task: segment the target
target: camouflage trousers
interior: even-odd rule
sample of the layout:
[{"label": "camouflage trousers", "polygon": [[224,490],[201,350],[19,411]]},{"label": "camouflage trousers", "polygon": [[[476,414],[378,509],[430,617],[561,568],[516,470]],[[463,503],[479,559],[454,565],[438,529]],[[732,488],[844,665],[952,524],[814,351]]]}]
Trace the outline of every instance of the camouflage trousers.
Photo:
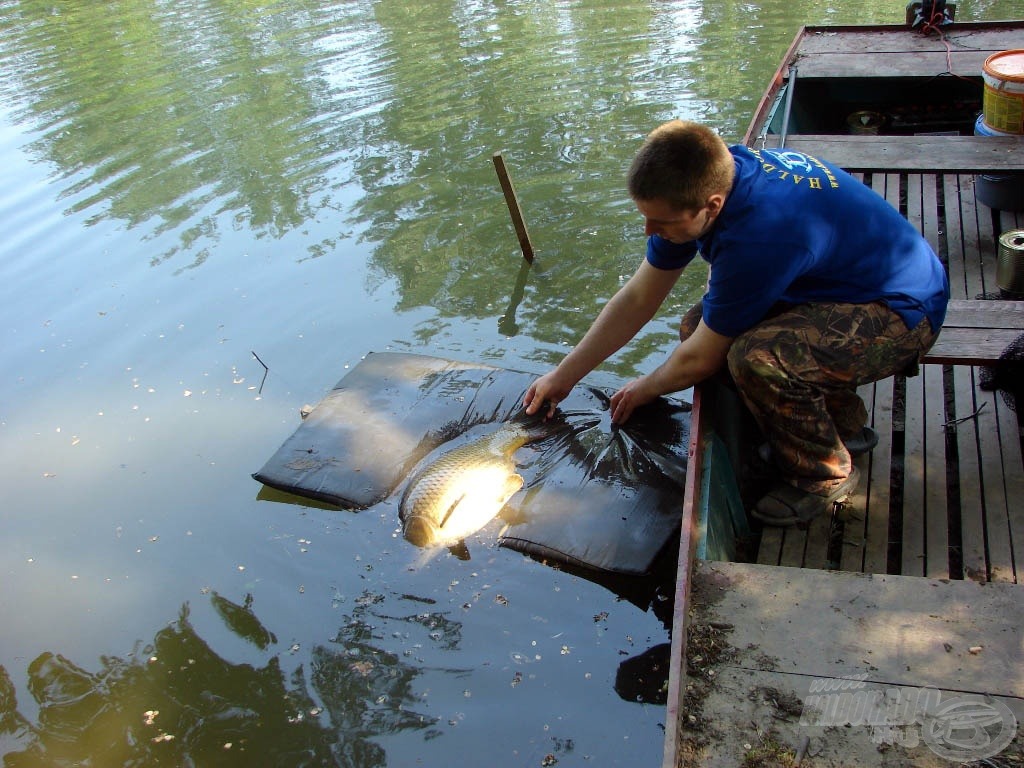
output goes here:
[{"label": "camouflage trousers", "polygon": [[[901,318],[881,302],[862,304],[827,303],[780,306],[763,321],[734,339],[728,354],[728,369],[744,401],[769,441],[773,458],[787,482],[807,492],[825,495],[845,480],[851,472],[852,460],[842,441],[858,434],[868,421],[866,407],[856,391],[859,386],[902,373],[913,373],[936,338],[926,318],[909,331]],[[680,321],[680,340],[684,340],[695,330],[701,318],[702,305],[699,301]]]}]

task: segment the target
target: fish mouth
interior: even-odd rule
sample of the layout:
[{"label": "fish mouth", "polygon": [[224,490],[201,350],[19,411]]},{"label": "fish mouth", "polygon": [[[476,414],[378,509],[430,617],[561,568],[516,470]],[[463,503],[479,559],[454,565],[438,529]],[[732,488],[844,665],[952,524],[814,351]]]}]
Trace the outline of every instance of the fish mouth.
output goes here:
[{"label": "fish mouth", "polygon": [[423,547],[429,546],[436,540],[439,529],[437,525],[427,518],[415,514],[407,519],[403,527],[403,535],[408,541],[416,546]]}]

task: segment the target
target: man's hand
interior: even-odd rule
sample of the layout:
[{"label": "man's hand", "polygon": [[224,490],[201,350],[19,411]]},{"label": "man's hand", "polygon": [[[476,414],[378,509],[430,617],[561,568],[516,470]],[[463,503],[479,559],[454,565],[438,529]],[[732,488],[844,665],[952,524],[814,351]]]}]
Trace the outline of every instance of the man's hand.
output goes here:
[{"label": "man's hand", "polygon": [[523,404],[526,410],[527,415],[532,415],[538,412],[544,404],[548,403],[548,411],[543,418],[548,419],[552,417],[558,404],[567,397],[575,383],[565,381],[556,369],[540,377],[531,384],[524,397]]},{"label": "man's hand", "polygon": [[613,395],[610,401],[612,423],[621,424],[628,420],[635,409],[654,400],[658,397],[658,393],[652,390],[649,385],[649,380],[646,375],[629,382]]}]

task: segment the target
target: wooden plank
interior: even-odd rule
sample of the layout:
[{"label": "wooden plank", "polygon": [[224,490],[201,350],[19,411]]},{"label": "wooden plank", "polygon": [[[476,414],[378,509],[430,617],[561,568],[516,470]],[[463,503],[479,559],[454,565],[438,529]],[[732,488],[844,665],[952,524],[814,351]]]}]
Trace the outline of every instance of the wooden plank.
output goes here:
[{"label": "wooden plank", "polygon": [[925,401],[923,375],[906,379],[906,404],[902,509],[902,554],[900,574],[922,576],[926,574],[925,521],[927,502],[927,466],[925,436],[926,423],[925,416]]},{"label": "wooden plank", "polygon": [[[1007,489],[1003,473],[1003,447],[997,419],[998,409],[997,394],[978,391],[978,402],[987,404],[985,410],[979,413],[978,419],[984,517],[989,570],[989,576],[992,581],[1012,581],[1014,577],[1013,555],[1008,533],[1008,507],[1014,501],[1007,498]],[[995,291],[996,238],[990,209],[981,204],[975,204],[978,235],[977,279],[985,292]]]},{"label": "wooden plank", "polygon": [[757,562],[764,565],[777,565],[780,563],[784,534],[783,529],[775,527],[771,527],[765,526],[762,531],[758,551]]},{"label": "wooden plank", "polygon": [[[765,668],[767,659],[755,649],[737,649],[737,663],[721,664],[710,670],[715,673],[709,684],[695,676],[702,691],[699,721],[708,725],[694,732],[695,739],[686,759],[675,767],[736,768],[755,765],[785,766],[798,765],[790,759],[806,744],[808,748],[801,766],[855,766],[861,768],[953,768],[956,764],[938,756],[920,737],[920,726],[910,723],[904,732],[914,737],[911,744],[895,747],[882,743],[885,731],[866,725],[824,725],[841,704],[860,701],[919,702],[946,706],[948,701],[965,699],[964,692],[942,688],[928,689],[929,700],[924,700],[918,687],[865,681],[846,694],[853,699],[830,701],[829,697],[843,693],[809,693],[812,683],[825,683],[797,672]],[[1006,706],[1019,723],[1024,721],[1024,702],[1012,697],[984,698],[982,694],[968,694],[979,704],[996,702]],[[789,758],[766,759],[764,743],[772,743],[789,753]],[[923,706],[919,711],[923,717],[938,715],[937,707]],[[970,765],[1008,765],[995,759]]]},{"label": "wooden plank", "polygon": [[870,55],[847,55],[802,53],[798,61],[800,77],[828,79],[871,78],[877,79],[884,70],[884,77],[922,77],[937,76],[949,72],[966,77],[981,77],[984,61],[993,52],[969,50],[953,52],[947,56],[947,52],[934,50],[908,53],[897,52],[887,53],[874,52]]},{"label": "wooden plank", "polygon": [[[925,574],[935,578],[949,577],[948,512],[946,502],[946,472],[945,431],[942,425],[945,421],[945,402],[941,369],[933,366],[924,366],[921,371],[922,380],[923,432],[925,460],[924,472],[925,500],[922,516],[925,527]],[[947,243],[943,225],[939,222],[938,178],[932,174],[914,175],[909,178],[907,197],[914,200],[912,218],[921,220],[921,232],[931,248],[945,262],[948,258]]]},{"label": "wooden plank", "polygon": [[1008,499],[1002,464],[1002,447],[999,432],[997,394],[988,392],[979,392],[979,404],[985,403],[984,410],[979,411],[978,421],[983,504],[986,548],[988,557],[988,574],[991,582],[1010,582],[1014,580],[1013,554],[1009,537],[1008,506],[1021,501]]},{"label": "wooden plank", "polygon": [[[945,421],[945,404],[944,370],[934,366],[923,366],[920,372],[925,381],[925,450],[926,454],[925,475],[926,490],[925,507],[925,551],[926,557],[925,574],[933,578],[946,578],[949,574],[949,527],[950,523],[947,495]],[[927,173],[921,179],[922,232],[932,249],[945,264],[949,257],[945,223],[940,219],[939,202],[939,177]]]},{"label": "wooden plank", "polygon": [[961,192],[961,207],[964,226],[964,298],[971,299],[978,299],[985,289],[982,273],[983,269],[982,258],[983,246],[979,214],[983,212],[987,215],[988,208],[976,202],[974,177],[960,175],[959,179]]},{"label": "wooden plank", "polygon": [[888,567],[891,487],[892,433],[892,416],[894,380],[890,378],[874,384],[872,425],[880,437],[879,445],[870,453],[870,482],[868,488],[865,514],[866,518],[863,571],[870,573],[887,573]]},{"label": "wooden plank", "polygon": [[[927,152],[922,149],[921,136],[885,136],[830,134],[791,134],[785,138],[787,148],[824,159],[849,171],[871,171],[946,172],[969,173],[1024,171],[1024,143],[1015,137],[929,136]],[[766,139],[768,146],[777,145],[779,137],[773,134]]]},{"label": "wooden plank", "polygon": [[[984,469],[985,514],[990,565],[990,576],[993,581],[1019,581],[1020,574],[1015,557],[1020,549],[1019,542],[1024,534],[1024,512],[1021,508],[1021,502],[1024,498],[1024,467],[1022,463],[1020,429],[1017,414],[1009,408],[1000,393],[983,392],[979,394],[991,410],[986,420],[989,426],[988,430],[982,433],[982,451],[986,458]],[[1013,541],[1016,534],[1018,541]]]},{"label": "wooden plank", "polygon": [[992,210],[975,198],[975,202],[977,213],[979,240],[978,252],[982,286],[982,290],[985,295],[998,295],[998,288],[995,280],[998,246],[998,239],[1000,232],[995,231]]},{"label": "wooden plank", "polygon": [[[976,408],[971,413],[977,414],[974,423],[977,445],[978,497],[969,501],[977,505],[980,522],[981,545],[985,560],[984,574],[986,579],[992,580],[992,559],[994,555],[999,562],[1004,562],[1008,551],[1002,553],[997,542],[995,553],[990,548],[990,534],[988,530],[987,505],[992,502],[987,497],[987,489],[991,482],[993,447],[991,436],[993,426],[989,419],[992,415],[991,397],[975,388],[971,395]],[[967,182],[961,177],[961,203],[965,228],[965,294],[967,298],[976,298],[984,292],[985,286],[983,254],[991,242],[986,247],[985,232],[991,228],[985,221],[989,219],[989,209],[976,201],[973,178]],[[973,371],[972,383],[977,386],[977,372]]]},{"label": "wooden plank", "polygon": [[[961,547],[964,576],[977,581],[987,581],[990,577],[985,526],[980,438],[980,431],[987,427],[977,418],[968,418],[980,412],[975,370],[956,366],[954,372],[955,412],[960,491]],[[947,224],[949,242],[958,246],[959,258],[950,258],[950,280],[953,299],[972,299],[981,292],[980,238],[978,231],[977,209],[973,192],[973,178],[949,176],[945,181]]]},{"label": "wooden plank", "polygon": [[[961,572],[950,576],[956,578],[963,577],[983,581],[987,581],[987,566],[985,556],[983,519],[981,505],[980,474],[975,421],[968,418],[975,411],[973,368],[957,365],[952,370],[953,404],[954,413],[950,414],[956,439],[956,458],[953,470],[957,472],[958,506]],[[943,176],[943,195],[946,221],[947,264],[953,307],[967,295],[965,270],[966,242],[971,236],[964,228],[975,226],[969,217],[965,224],[961,207],[960,182],[957,176],[952,174]]]},{"label": "wooden plank", "polygon": [[[926,575],[926,558],[925,533],[927,528],[928,476],[928,465],[926,453],[926,401],[923,375],[907,379],[906,390],[906,410],[904,452],[904,476],[901,574]],[[922,176],[918,174],[908,175],[906,196],[907,206],[906,216],[919,232],[926,235],[922,195]]]},{"label": "wooden plank", "polygon": [[[838,566],[840,570],[860,572],[864,567],[864,555],[866,539],[867,514],[870,499],[869,494],[871,479],[870,453],[862,457],[858,457],[854,462],[862,476],[857,491],[856,504],[844,510],[844,518],[842,547]],[[872,424],[872,415],[874,408],[874,396],[875,384],[871,383],[858,388],[858,393],[865,405],[868,415],[868,425]],[[880,435],[879,442],[884,440],[886,436]]]},{"label": "wooden plank", "polygon": [[[719,627],[710,655],[695,662],[683,688],[691,688],[694,726],[685,760],[670,765],[737,766],[749,764],[750,749],[771,732],[779,744],[794,751],[809,736],[814,763],[879,768],[896,764],[918,768],[938,768],[949,764],[924,746],[881,749],[868,728],[821,722],[823,700],[810,698],[845,679],[864,687],[844,690],[883,691],[891,698],[927,689],[944,705],[952,698],[1004,703],[1019,721],[1024,718],[1024,643],[1022,639],[1024,592],[1015,585],[981,585],[969,582],[759,566],[755,564],[698,562],[695,566],[690,622],[699,638],[702,628]],[[931,709],[919,713],[927,719]]]},{"label": "wooden plank", "polygon": [[950,299],[947,310],[946,325],[967,328],[1008,328],[1024,330],[1024,301],[1004,300],[978,300]]},{"label": "wooden plank", "polygon": [[825,569],[830,567],[828,552],[833,522],[833,515],[831,509],[828,513],[823,514],[812,520],[807,530],[806,540],[803,563],[803,567],[815,569]]},{"label": "wooden plank", "polygon": [[925,575],[934,578],[946,578],[950,576],[949,535],[949,511],[947,495],[947,469],[945,435],[945,412],[943,370],[937,366],[922,366],[920,376],[924,379],[925,475],[924,480],[926,489],[924,514],[925,536]]},{"label": "wooden plank", "polygon": [[[925,472],[924,542],[925,546],[925,575],[936,578],[949,576],[948,518],[945,437],[945,401],[942,368],[923,365],[920,375],[923,381]],[[919,177],[921,199],[921,232],[935,253],[945,260],[948,256],[944,227],[940,222],[937,189],[938,177],[926,174]]]},{"label": "wooden plank", "polygon": [[950,364],[983,365],[998,359],[1008,346],[1024,331],[1017,329],[971,329],[943,327],[938,339],[926,355],[925,362],[931,363]]},{"label": "wooden plank", "polygon": [[[1011,550],[1012,580],[1019,584],[1024,578],[1024,566],[1019,559],[1024,553],[1024,471],[1024,457],[1022,457],[1020,430],[1017,413],[1012,411],[999,393],[994,396],[997,408],[997,421],[1003,452],[1001,468],[1004,477],[1006,506],[1006,529],[1005,534]],[[1024,404],[1018,403],[1018,407]]]},{"label": "wooden plank", "polygon": [[954,415],[958,422],[955,426],[957,446],[957,460],[959,481],[961,557],[964,578],[980,581],[987,581],[989,577],[985,540],[984,513],[982,502],[981,470],[978,437],[979,422],[969,417],[977,411],[978,404],[975,399],[974,369],[957,365],[953,370],[956,411]]},{"label": "wooden plank", "polygon": [[[839,27],[824,27],[810,26],[805,29],[798,46],[799,54],[850,54],[854,55],[917,52],[945,52],[945,42],[936,36],[923,35],[901,24],[866,28],[861,26]],[[1024,28],[1020,21],[969,23],[958,22],[942,36],[954,46],[993,53],[1019,46],[1020,36]]]},{"label": "wooden plank", "polygon": [[[696,565],[695,582],[713,593],[712,617],[734,625],[729,641],[736,648],[756,647],[761,654],[775,659],[775,669],[828,678],[867,672],[868,680],[901,685],[928,686],[1024,698],[1024,591],[1015,586],[890,575],[876,575],[703,561]],[[982,651],[972,654],[968,649],[979,646]]]},{"label": "wooden plank", "polygon": [[794,527],[785,529],[779,561],[780,566],[803,567],[807,536],[807,530]]}]

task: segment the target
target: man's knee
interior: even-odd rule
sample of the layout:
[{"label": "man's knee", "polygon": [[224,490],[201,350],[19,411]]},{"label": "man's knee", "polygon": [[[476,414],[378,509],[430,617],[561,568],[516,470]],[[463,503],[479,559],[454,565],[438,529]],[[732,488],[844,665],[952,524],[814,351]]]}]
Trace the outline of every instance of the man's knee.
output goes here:
[{"label": "man's knee", "polygon": [[681,318],[679,329],[679,337],[681,342],[690,337],[696,330],[702,318],[703,311],[702,300],[698,300]]}]

